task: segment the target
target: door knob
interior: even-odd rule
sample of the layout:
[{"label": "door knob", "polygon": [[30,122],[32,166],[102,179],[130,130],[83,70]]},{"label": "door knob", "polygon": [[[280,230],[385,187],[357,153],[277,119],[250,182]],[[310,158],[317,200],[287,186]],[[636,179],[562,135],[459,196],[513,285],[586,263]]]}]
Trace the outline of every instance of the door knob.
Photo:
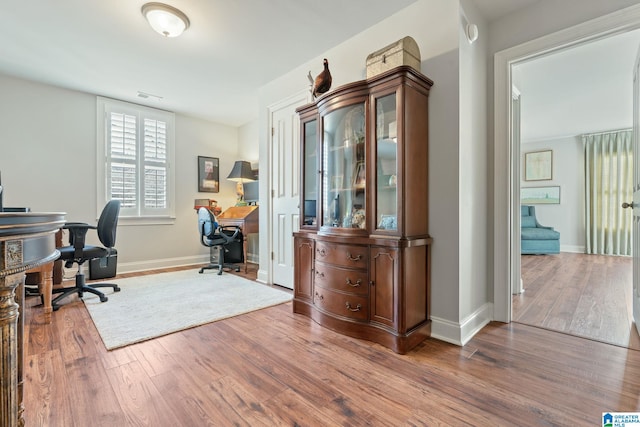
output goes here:
[{"label": "door knob", "polygon": [[626,209],[627,208],[632,208],[634,207],[634,203],[633,202],[629,203],[626,202],[622,203],[622,208]]}]

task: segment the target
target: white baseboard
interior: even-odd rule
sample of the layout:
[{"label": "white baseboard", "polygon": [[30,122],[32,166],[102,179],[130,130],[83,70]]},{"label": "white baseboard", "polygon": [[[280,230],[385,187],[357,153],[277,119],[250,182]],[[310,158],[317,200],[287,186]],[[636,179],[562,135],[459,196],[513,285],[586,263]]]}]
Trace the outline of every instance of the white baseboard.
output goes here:
[{"label": "white baseboard", "polygon": [[268,284],[268,272],[267,270],[259,269],[257,273],[257,278],[256,280],[261,283]]},{"label": "white baseboard", "polygon": [[209,262],[209,254],[204,255],[159,259],[150,260],[135,262],[130,262],[124,263],[118,262],[117,267],[117,273],[127,273],[144,271],[157,269],[177,267],[193,265],[205,264]]},{"label": "white baseboard", "polygon": [[561,245],[560,247],[560,251],[562,252],[577,253],[585,253],[585,246],[571,245]]},{"label": "white baseboard", "polygon": [[478,332],[491,321],[493,314],[493,303],[485,303],[485,304],[461,322],[454,322],[444,319],[432,316],[431,337],[460,346],[464,345]]},{"label": "white baseboard", "polygon": [[248,252],[247,255],[247,261],[251,263],[255,263],[255,264],[259,263],[259,254],[257,253]]},{"label": "white baseboard", "polygon": [[[126,263],[118,262],[117,267],[117,273],[128,273],[139,272],[158,269],[178,267],[193,265],[201,265],[209,263],[209,255],[200,255],[196,256],[159,259],[136,262],[128,262]],[[258,270],[258,280],[264,283],[268,283],[266,279],[268,276],[267,271],[263,270]],[[252,257],[248,254],[247,259],[251,262]]]}]

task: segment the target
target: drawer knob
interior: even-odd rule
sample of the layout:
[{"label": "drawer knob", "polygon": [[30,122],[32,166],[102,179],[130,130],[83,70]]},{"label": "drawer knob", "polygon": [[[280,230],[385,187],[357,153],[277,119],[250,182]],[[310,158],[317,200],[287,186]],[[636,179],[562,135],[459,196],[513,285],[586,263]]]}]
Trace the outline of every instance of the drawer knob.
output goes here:
[{"label": "drawer knob", "polygon": [[353,287],[358,287],[360,286],[362,282],[361,279],[358,279],[354,284],[349,277],[346,280],[346,284]]},{"label": "drawer knob", "polygon": [[322,294],[321,296],[318,292],[315,292],[315,295],[318,300],[323,301],[324,298]]},{"label": "drawer knob", "polygon": [[325,273],[321,272],[316,271],[316,277],[323,278],[324,278],[324,274]]},{"label": "drawer knob", "polygon": [[362,256],[363,255],[358,255],[355,257],[352,256],[351,253],[347,253],[348,259],[352,261],[357,261],[361,260]]},{"label": "drawer knob", "polygon": [[354,312],[360,311],[362,307],[361,304],[359,304],[354,308],[352,308],[350,303],[348,302],[346,302],[346,307],[349,311]]},{"label": "drawer knob", "polygon": [[324,248],[320,249],[318,249],[317,252],[319,255],[324,256],[326,255],[326,252]]}]

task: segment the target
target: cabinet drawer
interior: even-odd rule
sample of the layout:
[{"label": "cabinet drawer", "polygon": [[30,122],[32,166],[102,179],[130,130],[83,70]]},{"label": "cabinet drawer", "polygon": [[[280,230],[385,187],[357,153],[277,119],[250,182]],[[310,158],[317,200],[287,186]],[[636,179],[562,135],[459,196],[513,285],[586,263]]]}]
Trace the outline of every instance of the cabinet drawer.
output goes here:
[{"label": "cabinet drawer", "polygon": [[359,268],[366,269],[368,266],[368,246],[364,246],[337,244],[318,241],[316,244],[316,260],[335,265],[354,268]]},{"label": "cabinet drawer", "polygon": [[368,279],[367,270],[354,269],[339,267],[321,262],[315,261],[315,270],[314,283],[324,288],[362,295],[368,295]]},{"label": "cabinet drawer", "polygon": [[338,292],[318,286],[316,286],[314,292],[314,305],[319,308],[330,313],[341,316],[364,321],[368,320],[368,297],[354,294],[349,294]]}]

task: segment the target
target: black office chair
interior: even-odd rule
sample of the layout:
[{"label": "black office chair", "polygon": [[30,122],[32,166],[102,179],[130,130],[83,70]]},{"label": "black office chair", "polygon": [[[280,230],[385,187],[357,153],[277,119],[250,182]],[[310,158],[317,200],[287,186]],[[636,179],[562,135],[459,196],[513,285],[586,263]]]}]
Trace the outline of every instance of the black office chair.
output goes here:
[{"label": "black office chair", "polygon": [[[116,230],[121,201],[113,200],[107,203],[102,212],[96,226],[77,222],[68,222],[61,228],[69,230],[69,246],[58,248],[60,252],[60,259],[65,261],[65,267],[70,268],[74,263],[78,263],[78,270],[75,279],[75,287],[53,289],[53,293],[62,293],[52,301],[53,311],[59,309],[58,302],[68,296],[77,293],[81,299],[85,291],[99,296],[101,302],[105,302],[109,299],[96,288],[111,287],[116,293],[121,289],[115,284],[101,283],[86,285],[83,269],[83,264],[87,261],[108,256],[112,253],[116,238]],[[96,229],[99,240],[104,247],[89,245],[85,244],[86,233],[90,229]]]},{"label": "black office chair", "polygon": [[240,271],[240,267],[235,264],[244,262],[243,246],[243,236],[240,228],[235,226],[219,226],[213,213],[206,208],[202,207],[198,210],[198,221],[201,244],[209,248],[216,247],[220,248],[217,263],[212,262],[208,265],[201,268],[198,273],[202,273],[207,269],[218,269],[218,275],[222,274],[224,268],[234,268],[236,272]]}]

